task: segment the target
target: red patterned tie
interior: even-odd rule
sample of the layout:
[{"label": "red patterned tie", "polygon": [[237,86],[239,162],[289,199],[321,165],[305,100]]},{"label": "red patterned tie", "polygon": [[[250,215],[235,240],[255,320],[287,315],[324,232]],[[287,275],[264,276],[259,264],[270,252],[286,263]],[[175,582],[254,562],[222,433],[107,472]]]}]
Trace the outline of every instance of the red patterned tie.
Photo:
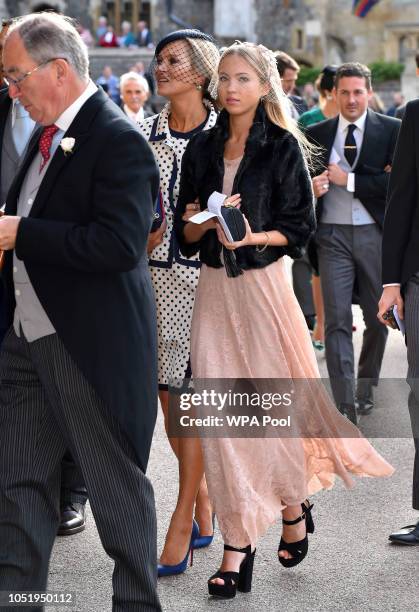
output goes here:
[{"label": "red patterned tie", "polygon": [[39,149],[41,153],[43,159],[41,164],[40,173],[50,158],[50,150],[52,141],[54,134],[60,129],[55,125],[45,126],[42,132],[39,142]]}]

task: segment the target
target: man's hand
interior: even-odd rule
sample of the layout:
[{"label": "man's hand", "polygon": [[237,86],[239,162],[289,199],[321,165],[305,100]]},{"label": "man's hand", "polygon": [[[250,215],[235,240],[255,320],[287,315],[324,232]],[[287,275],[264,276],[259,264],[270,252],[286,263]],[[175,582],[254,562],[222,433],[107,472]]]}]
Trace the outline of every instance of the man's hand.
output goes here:
[{"label": "man's hand", "polygon": [[381,323],[390,326],[388,322],[382,317],[393,305],[397,305],[398,314],[401,320],[404,318],[404,303],[401,295],[399,286],[390,286],[384,288],[378,307],[379,307],[379,311],[377,316]]},{"label": "man's hand", "polygon": [[344,172],[337,164],[329,164],[328,168],[329,174],[329,178],[330,182],[339,186],[347,186],[348,177],[348,173]]},{"label": "man's hand", "polygon": [[313,191],[316,198],[322,197],[328,192],[329,186],[329,173],[327,169],[323,173],[315,177],[313,177],[312,181]]},{"label": "man's hand", "polygon": [[165,232],[167,228],[167,222],[165,218],[162,224],[156,231],[150,233],[148,238],[147,249],[147,253],[149,256],[153,249],[162,243]]},{"label": "man's hand", "polygon": [[15,245],[18,228],[20,221],[21,217],[15,216],[3,215],[0,219],[0,249],[5,250],[9,250],[14,249]]}]

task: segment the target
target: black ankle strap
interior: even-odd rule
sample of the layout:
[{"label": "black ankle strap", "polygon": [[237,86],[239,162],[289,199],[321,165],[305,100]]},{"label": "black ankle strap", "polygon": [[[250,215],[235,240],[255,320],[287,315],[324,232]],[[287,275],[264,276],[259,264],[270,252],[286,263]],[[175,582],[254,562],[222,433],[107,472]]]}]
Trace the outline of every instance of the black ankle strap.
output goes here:
[{"label": "black ankle strap", "polygon": [[283,519],[282,522],[283,524],[288,525],[294,525],[298,523],[303,520],[304,520],[305,516],[305,512],[303,512],[300,516],[293,520],[287,520]]},{"label": "black ankle strap", "polygon": [[247,547],[243,548],[236,548],[226,544],[224,544],[224,550],[230,551],[243,553],[247,553],[251,551],[250,543]]}]

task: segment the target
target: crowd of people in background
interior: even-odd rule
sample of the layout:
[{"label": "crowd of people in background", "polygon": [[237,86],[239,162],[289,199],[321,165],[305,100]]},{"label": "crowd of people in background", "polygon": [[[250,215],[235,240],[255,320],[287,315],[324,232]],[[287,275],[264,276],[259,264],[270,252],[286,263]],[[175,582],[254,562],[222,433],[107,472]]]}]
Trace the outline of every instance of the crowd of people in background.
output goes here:
[{"label": "crowd of people in background", "polygon": [[147,22],[143,20],[138,21],[134,32],[130,21],[122,21],[120,31],[116,32],[114,26],[109,23],[106,16],[101,16],[98,21],[98,25],[94,34],[86,27],[80,23],[76,26],[83,41],[88,48],[97,47],[117,48],[117,47],[133,49],[141,47],[150,49],[154,48],[152,32],[150,30]]}]

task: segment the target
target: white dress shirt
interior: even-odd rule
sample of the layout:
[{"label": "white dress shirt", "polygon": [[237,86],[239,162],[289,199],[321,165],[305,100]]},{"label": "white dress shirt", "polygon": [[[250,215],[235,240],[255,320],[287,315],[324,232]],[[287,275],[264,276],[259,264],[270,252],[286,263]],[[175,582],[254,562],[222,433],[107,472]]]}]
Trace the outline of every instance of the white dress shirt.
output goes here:
[{"label": "white dress shirt", "polygon": [[[349,126],[351,122],[349,121],[340,114],[339,116],[338,127],[336,135],[334,147],[340,156],[344,158],[344,146]],[[356,127],[353,133],[357,148],[357,155],[353,166],[355,167],[359,157],[363,141],[367,111],[353,123]],[[347,190],[351,192],[355,192],[355,174],[351,172],[348,175]]]},{"label": "white dress shirt", "polygon": [[144,119],[144,109],[141,107],[137,113],[134,113],[125,103],[124,106],[124,111],[129,119],[133,121],[135,123],[139,123],[143,121]]}]

